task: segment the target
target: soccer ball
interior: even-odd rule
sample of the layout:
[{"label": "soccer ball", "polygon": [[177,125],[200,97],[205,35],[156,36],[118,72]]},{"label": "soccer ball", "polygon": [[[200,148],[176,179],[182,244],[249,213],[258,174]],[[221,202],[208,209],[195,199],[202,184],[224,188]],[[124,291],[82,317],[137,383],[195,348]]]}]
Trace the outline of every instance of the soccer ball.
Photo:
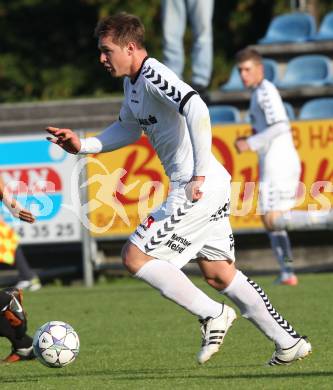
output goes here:
[{"label": "soccer ball", "polygon": [[46,366],[60,368],[74,361],[78,354],[80,344],[78,335],[70,325],[64,322],[58,321],[52,321],[46,323],[39,328],[35,334],[33,340],[33,347],[34,353],[38,360]]}]

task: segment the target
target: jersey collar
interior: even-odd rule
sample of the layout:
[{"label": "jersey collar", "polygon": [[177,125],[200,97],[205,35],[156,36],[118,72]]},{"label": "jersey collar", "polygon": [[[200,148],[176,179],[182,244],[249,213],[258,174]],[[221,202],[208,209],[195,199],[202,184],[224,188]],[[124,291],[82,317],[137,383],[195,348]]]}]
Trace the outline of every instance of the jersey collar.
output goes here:
[{"label": "jersey collar", "polygon": [[131,79],[130,81],[133,86],[136,82],[142,70],[144,64],[149,57],[148,54],[143,60],[139,70],[138,71],[134,79],[133,80]]}]

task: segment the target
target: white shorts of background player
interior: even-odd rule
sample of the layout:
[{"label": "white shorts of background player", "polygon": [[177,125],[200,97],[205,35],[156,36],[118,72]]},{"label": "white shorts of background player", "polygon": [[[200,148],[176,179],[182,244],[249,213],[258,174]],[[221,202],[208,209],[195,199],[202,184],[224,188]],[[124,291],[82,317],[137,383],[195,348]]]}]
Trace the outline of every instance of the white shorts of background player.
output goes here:
[{"label": "white shorts of background player", "polygon": [[290,133],[285,133],[273,139],[269,147],[264,153],[260,153],[259,160],[259,175],[260,179],[259,192],[259,202],[261,214],[264,214],[270,211],[285,211],[289,210],[295,206],[296,202],[297,189],[298,189],[301,171],[301,167],[299,158],[291,137]]}]

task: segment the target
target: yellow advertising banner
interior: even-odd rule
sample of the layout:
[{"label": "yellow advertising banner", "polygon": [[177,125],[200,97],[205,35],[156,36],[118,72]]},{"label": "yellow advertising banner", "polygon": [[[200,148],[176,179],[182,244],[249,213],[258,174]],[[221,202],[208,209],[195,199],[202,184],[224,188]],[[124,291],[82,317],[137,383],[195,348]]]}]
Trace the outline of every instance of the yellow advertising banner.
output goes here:
[{"label": "yellow advertising banner", "polygon": [[[90,157],[88,164],[89,199],[91,231],[94,236],[109,236],[114,238],[128,236],[150,211],[163,201],[168,191],[168,180],[158,159],[147,138],[143,136],[139,141],[134,144],[110,153],[100,154]],[[302,165],[302,173],[297,198],[297,208],[302,209],[312,208],[317,209],[330,208],[333,203],[333,125],[331,120],[318,120],[314,121],[296,121],[292,123],[294,142],[300,157]],[[235,139],[241,136],[247,136],[251,134],[251,128],[249,124],[236,124],[234,125],[222,125],[213,127],[213,152],[230,173],[232,178],[231,223],[234,231],[253,231],[263,229],[260,219],[260,212],[257,201],[258,193],[258,163],[256,154],[250,152],[238,154],[234,147]]]}]

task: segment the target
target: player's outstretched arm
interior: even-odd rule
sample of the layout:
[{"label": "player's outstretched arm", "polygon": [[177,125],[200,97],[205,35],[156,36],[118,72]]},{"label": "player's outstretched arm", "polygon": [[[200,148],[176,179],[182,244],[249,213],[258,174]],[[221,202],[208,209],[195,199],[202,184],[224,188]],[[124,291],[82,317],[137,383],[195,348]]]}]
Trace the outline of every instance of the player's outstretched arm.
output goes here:
[{"label": "player's outstretched arm", "polygon": [[81,147],[81,142],[79,137],[70,129],[59,128],[51,127],[46,127],[46,131],[54,137],[47,137],[47,141],[48,140],[53,143],[58,145],[66,151],[72,154],[76,154],[80,151]]},{"label": "player's outstretched arm", "polygon": [[31,223],[35,222],[35,218],[31,212],[22,207],[22,205],[15,199],[13,197],[6,189],[4,184],[1,178],[0,179],[0,201],[2,201],[14,217],[18,218],[23,221],[30,223]]}]

